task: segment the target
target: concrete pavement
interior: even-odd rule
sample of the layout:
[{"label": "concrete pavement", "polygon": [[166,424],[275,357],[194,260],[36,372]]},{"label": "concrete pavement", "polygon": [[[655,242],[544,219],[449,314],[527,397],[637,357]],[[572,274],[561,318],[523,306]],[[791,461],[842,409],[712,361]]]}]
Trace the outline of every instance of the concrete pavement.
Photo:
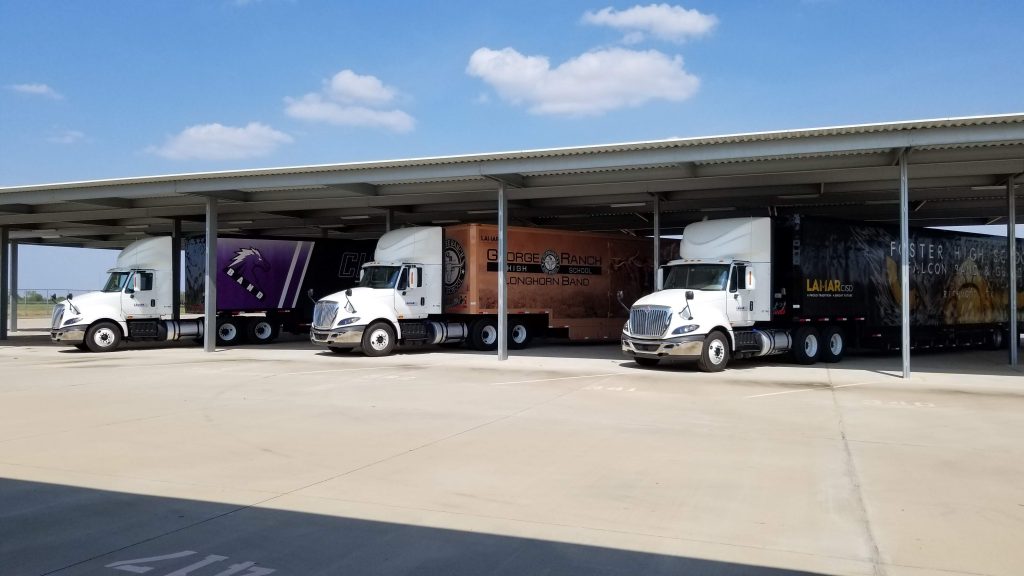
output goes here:
[{"label": "concrete pavement", "polygon": [[480,353],[423,349],[380,359],[325,353],[298,341],[267,347],[242,347],[206,354],[194,347],[140,347],[99,355],[50,346],[41,335],[22,331],[0,350],[0,574],[231,576],[339,574],[1021,574],[1024,559],[1024,379],[1004,367],[1004,353],[982,352],[916,356],[912,381],[898,379],[899,357],[851,357],[839,365],[803,367],[783,363],[745,362],[721,374],[705,375],[684,364],[645,370],[619,356],[617,346],[551,346],[524,351],[502,364]]}]

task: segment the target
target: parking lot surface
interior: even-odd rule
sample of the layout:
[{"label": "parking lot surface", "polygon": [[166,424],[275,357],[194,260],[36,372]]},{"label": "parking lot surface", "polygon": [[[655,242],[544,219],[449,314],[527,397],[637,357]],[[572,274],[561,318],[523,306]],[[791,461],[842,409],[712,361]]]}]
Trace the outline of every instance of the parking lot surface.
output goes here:
[{"label": "parking lot surface", "polygon": [[262,347],[244,346],[207,354],[195,346],[139,346],[103,355],[49,345],[44,333],[27,331],[0,345],[0,575],[90,575],[145,574],[149,576],[595,574],[753,574],[1020,575],[1024,564],[1024,378],[1005,367],[1005,351],[915,355],[911,380],[901,380],[898,356],[851,356],[839,364],[805,367],[779,362],[740,362],[724,373],[704,374],[685,364],[644,370],[620,355],[617,345],[550,345],[521,352],[501,364],[491,354],[423,347],[385,358],[332,354],[300,340]]}]

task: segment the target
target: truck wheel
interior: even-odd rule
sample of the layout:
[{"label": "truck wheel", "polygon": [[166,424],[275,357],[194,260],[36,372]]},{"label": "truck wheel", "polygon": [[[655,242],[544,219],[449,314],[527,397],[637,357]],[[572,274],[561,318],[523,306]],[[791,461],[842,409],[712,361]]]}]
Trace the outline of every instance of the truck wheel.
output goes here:
[{"label": "truck wheel", "polygon": [[646,367],[656,366],[660,362],[660,358],[656,358],[638,357],[634,356],[633,359],[638,365]]},{"label": "truck wheel", "polygon": [[845,352],[845,336],[842,330],[836,326],[829,326],[821,333],[821,347],[820,358],[822,362],[831,363],[836,363],[841,361]]},{"label": "truck wheel", "polygon": [[233,317],[219,318],[217,324],[217,344],[224,346],[232,346],[242,343],[243,337],[241,319]]},{"label": "truck wheel", "polygon": [[509,347],[512,349],[524,349],[528,347],[533,337],[532,331],[527,324],[521,321],[512,321],[509,333]]},{"label": "truck wheel", "polygon": [[121,340],[121,332],[119,326],[110,322],[101,322],[94,325],[87,330],[85,343],[89,350],[93,352],[107,352],[117,348]]},{"label": "truck wheel", "polygon": [[278,335],[278,327],[268,318],[257,317],[249,320],[246,327],[246,333],[250,342],[257,344],[265,344],[273,341]]},{"label": "truck wheel", "polygon": [[719,331],[713,331],[704,339],[701,355],[698,361],[698,366],[701,371],[708,372],[717,372],[722,370],[727,366],[730,356],[730,346],[729,341],[726,335]]},{"label": "truck wheel", "polygon": [[989,337],[988,342],[988,347],[993,350],[999,350],[1004,348],[1006,341],[1005,336],[1002,330],[998,329],[993,330]]},{"label": "truck wheel", "polygon": [[364,354],[371,357],[386,356],[392,353],[396,344],[396,337],[395,330],[387,322],[375,322],[368,327],[364,332],[362,339],[361,348]]},{"label": "truck wheel", "polygon": [[495,319],[489,318],[483,318],[476,321],[471,328],[470,337],[471,347],[477,350],[486,351],[496,350],[498,341],[498,332]]},{"label": "truck wheel", "polygon": [[818,361],[822,346],[820,334],[816,328],[809,326],[803,326],[796,331],[794,337],[792,351],[795,361],[800,364],[809,365],[816,363]]}]

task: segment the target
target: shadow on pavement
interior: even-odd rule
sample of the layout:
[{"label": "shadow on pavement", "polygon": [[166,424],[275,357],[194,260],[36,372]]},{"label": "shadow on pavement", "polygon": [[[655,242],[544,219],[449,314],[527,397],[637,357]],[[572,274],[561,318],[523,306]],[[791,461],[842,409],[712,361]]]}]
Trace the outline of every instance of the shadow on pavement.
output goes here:
[{"label": "shadow on pavement", "polygon": [[171,574],[258,576],[271,573],[308,576],[350,574],[401,575],[500,575],[551,574],[621,575],[692,574],[780,576],[812,573],[774,568],[560,542],[229,504],[150,496],[0,478],[0,552],[5,574],[30,575],[57,574],[64,575],[145,573],[149,576],[167,576]]}]

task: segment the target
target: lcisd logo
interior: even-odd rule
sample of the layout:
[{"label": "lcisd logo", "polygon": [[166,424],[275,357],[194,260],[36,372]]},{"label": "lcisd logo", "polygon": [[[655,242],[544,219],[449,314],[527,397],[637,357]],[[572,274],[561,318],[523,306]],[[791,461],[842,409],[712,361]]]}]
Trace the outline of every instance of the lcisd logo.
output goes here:
[{"label": "lcisd logo", "polygon": [[455,294],[463,284],[466,272],[466,257],[465,252],[461,244],[456,240],[452,238],[446,238],[444,242],[443,254],[444,270],[443,282],[444,284],[444,293],[449,296]]}]

